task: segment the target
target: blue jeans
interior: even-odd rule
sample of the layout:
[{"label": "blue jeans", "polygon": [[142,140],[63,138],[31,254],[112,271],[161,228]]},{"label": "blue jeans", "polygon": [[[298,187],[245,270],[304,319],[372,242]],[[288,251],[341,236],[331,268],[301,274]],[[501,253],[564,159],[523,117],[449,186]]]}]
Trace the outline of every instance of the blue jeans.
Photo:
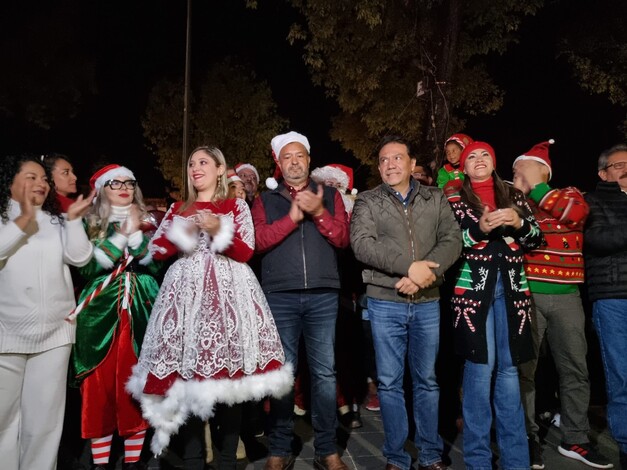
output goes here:
[{"label": "blue jeans", "polygon": [[595,301],[593,305],[593,319],[599,339],[606,380],[606,386],[608,402],[607,409],[607,419],[613,437],[617,442],[622,452],[627,453],[627,299],[605,299]]},{"label": "blue jeans", "polygon": [[[339,294],[337,290],[320,290],[319,289],[268,293],[266,297],[274,318],[286,356],[286,360],[293,364],[295,372],[298,360],[299,339],[303,335],[311,379],[311,417],[314,434],[314,444],[316,455],[325,456],[337,452],[335,440],[337,423],[336,410],[336,386],[334,348],[335,338],[335,327],[338,309]],[[294,394],[293,390],[280,400],[271,400],[269,445],[270,456],[286,456],[292,454]]]},{"label": "blue jeans", "polygon": [[492,470],[492,454],[490,444],[490,432],[493,418],[492,409],[493,404],[496,423],[496,434],[500,455],[500,467],[504,470],[523,469],[528,470],[530,466],[523,408],[521,402],[517,367],[513,365],[509,345],[509,335],[507,314],[502,281],[499,273],[495,288],[494,297],[487,316],[486,329],[488,356],[488,364],[473,363],[467,360],[464,367],[463,384],[463,415],[464,423],[463,438],[464,460],[468,470]]},{"label": "blue jeans", "polygon": [[440,461],[443,447],[442,440],[438,433],[438,417],[439,389],[435,373],[435,363],[439,346],[439,332],[440,314],[438,301],[411,304],[380,300],[368,297],[368,312],[371,323],[379,385],[378,391],[384,430],[383,453],[388,463],[405,470],[411,468],[411,457],[403,448],[408,435],[408,418],[405,403],[403,384],[405,360],[407,354],[413,386],[413,411],[416,428],[415,445],[420,450],[419,461],[420,465],[427,466]]}]

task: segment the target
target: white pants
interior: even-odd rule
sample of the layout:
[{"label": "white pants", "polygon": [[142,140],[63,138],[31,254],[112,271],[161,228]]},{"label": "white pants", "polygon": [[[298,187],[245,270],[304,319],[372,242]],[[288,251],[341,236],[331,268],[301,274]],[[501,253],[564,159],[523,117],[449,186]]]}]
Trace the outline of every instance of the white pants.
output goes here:
[{"label": "white pants", "polygon": [[16,354],[4,353],[0,354],[0,467],[5,470],[56,470],[57,454],[63,426],[68,365],[71,348],[69,344],[54,349],[34,354]]}]

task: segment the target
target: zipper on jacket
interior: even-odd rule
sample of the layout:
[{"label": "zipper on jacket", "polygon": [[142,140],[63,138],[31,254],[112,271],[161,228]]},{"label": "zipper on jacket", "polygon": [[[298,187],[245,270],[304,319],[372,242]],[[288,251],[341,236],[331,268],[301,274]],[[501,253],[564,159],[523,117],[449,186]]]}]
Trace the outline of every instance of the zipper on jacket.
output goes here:
[{"label": "zipper on jacket", "polygon": [[[404,218],[408,232],[410,245],[409,247],[411,252],[412,262],[416,260],[415,246],[414,244],[413,233],[410,222],[411,212],[409,209],[409,205],[406,206],[394,196],[395,204],[400,204],[400,209]],[[418,293],[407,296],[409,302],[412,303],[416,300]]]},{"label": "zipper on jacket", "polygon": [[301,249],[303,264],[304,284],[304,288],[306,289],[308,288],[307,275],[306,259],[305,255],[304,242],[305,242],[304,237],[304,225],[300,223],[301,241]]}]

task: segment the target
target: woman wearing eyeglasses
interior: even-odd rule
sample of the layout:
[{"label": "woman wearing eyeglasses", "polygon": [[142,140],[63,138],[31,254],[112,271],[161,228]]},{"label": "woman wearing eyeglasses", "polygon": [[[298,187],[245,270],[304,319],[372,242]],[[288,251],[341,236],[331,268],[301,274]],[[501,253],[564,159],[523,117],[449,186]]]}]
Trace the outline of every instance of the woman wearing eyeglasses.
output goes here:
[{"label": "woman wearing eyeglasses", "polygon": [[87,234],[94,246],[94,259],[80,271],[88,282],[80,297],[77,318],[77,340],[73,350],[74,377],[80,384],[82,399],[82,438],[91,440],[92,455],[95,469],[104,469],[108,464],[112,438],[115,431],[125,440],[124,469],[140,468],[139,458],[148,424],[142,417],[138,403],[132,399],[124,387],[137,360],[151,309],[159,287],[154,277],[158,269],[148,250],[149,237],[144,233],[156,228],[145,208],[141,192],[130,169],[117,165],[108,165],[95,173],[90,180],[90,185],[97,192],[94,206],[86,218]]}]

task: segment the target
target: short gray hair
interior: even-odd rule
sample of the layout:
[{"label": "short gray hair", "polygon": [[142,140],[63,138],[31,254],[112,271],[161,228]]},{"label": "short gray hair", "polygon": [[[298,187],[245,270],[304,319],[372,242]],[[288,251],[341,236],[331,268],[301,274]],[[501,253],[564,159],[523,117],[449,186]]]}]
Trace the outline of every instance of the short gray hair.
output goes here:
[{"label": "short gray hair", "polygon": [[617,144],[601,153],[598,160],[598,171],[606,169],[609,157],[616,153],[621,152],[627,152],[627,144]]}]

